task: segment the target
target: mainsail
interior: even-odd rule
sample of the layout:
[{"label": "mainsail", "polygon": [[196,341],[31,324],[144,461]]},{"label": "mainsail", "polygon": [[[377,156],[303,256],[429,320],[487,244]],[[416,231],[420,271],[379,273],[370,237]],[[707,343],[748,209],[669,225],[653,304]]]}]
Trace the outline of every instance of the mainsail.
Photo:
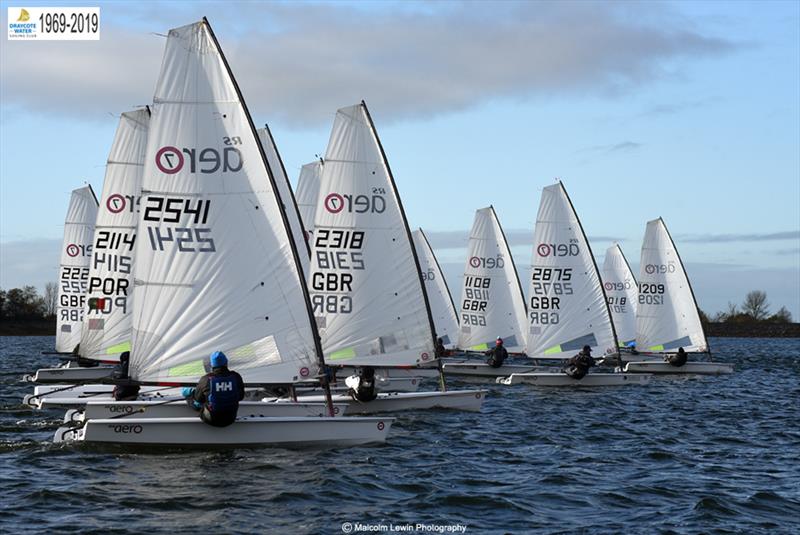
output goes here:
[{"label": "mainsail", "polygon": [[314,162],[303,165],[298,180],[296,196],[299,212],[305,229],[310,237],[313,233],[315,215],[318,201],[323,162],[319,160]]},{"label": "mainsail", "polygon": [[558,182],[543,189],[535,227],[529,289],[529,327],[527,341],[527,356],[539,358],[569,358],[587,344],[596,354],[611,354],[617,351],[618,342],[594,257],[578,217],[562,183]]},{"label": "mainsail", "polygon": [[636,332],[636,312],[638,297],[636,281],[628,263],[619,245],[615,244],[607,249],[603,265],[602,278],[612,318],[617,334],[620,347],[629,347],[635,344]]},{"label": "mainsail", "polygon": [[421,227],[413,232],[414,245],[419,259],[422,277],[425,282],[426,289],[437,336],[441,338],[445,347],[454,347],[458,336],[459,326],[454,304],[443,273],[432,249]]},{"label": "mainsail", "polygon": [[194,383],[203,374],[212,351],[225,351],[231,367],[241,373],[247,383],[290,383],[315,374],[319,347],[299,259],[276,184],[239,89],[207,20],[170,30],[154,100],[143,175],[141,210],[134,268],[132,378],[143,383]]},{"label": "mainsail", "polygon": [[283,203],[285,212],[289,221],[293,239],[296,247],[299,252],[304,273],[308,273],[310,249],[306,236],[304,226],[299,213],[298,206],[281,158],[268,125],[257,130],[260,142],[274,176],[279,196]]},{"label": "mainsail", "polygon": [[132,273],[142,176],[150,115],[150,110],[145,109],[122,113],[108,159],[100,204],[95,227],[92,258],[88,278],[87,304],[84,314],[80,353],[85,358],[107,362],[118,362],[120,354],[131,349]]},{"label": "mainsail", "polygon": [[521,286],[509,247],[493,207],[491,206],[476,211],[470,236],[460,304],[460,328],[457,346],[463,350],[484,351],[494,346],[495,338],[501,337],[507,350],[513,353],[522,353],[525,341],[526,309]]},{"label": "mainsail", "polygon": [[56,309],[57,324],[55,348],[59,352],[72,352],[80,342],[88,279],[89,267],[92,251],[92,242],[98,205],[97,198],[89,185],[72,191],[65,222],[59,271],[58,303]]},{"label": "mainsail", "polygon": [[434,330],[426,295],[410,233],[392,175],[365,104],[357,105],[340,109],[336,115],[326,154],[315,221],[312,250],[312,266],[309,282],[311,297],[328,364],[367,365],[412,365],[434,359]]},{"label": "mainsail", "polygon": [[648,221],[642,247],[640,273],[638,285],[639,294],[637,312],[637,346],[640,351],[663,352],[674,352],[680,347],[689,352],[705,352],[709,350],[708,345],[700,319],[696,301],[683,264],[672,239],[662,219]]}]

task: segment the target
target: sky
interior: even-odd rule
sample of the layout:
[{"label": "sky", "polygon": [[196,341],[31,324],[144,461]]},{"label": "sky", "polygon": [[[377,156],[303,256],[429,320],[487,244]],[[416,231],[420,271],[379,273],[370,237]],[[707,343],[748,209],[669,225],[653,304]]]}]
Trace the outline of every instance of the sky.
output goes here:
[{"label": "sky", "polygon": [[[256,124],[269,124],[291,180],[295,183],[301,166],[324,153],[336,109],[366,100],[385,149],[411,226],[425,229],[453,288],[458,288],[475,209],[493,204],[509,238],[521,278],[527,277],[533,228],[542,187],[563,179],[600,263],[607,247],[617,240],[636,271],[646,221],[663,216],[681,253],[701,308],[712,314],[756,289],[767,291],[772,312],[784,305],[800,320],[800,2],[289,2],[139,2],[90,2],[100,6],[100,40],[79,42],[19,42],[0,37],[0,288],[54,281],[69,192],[87,182],[101,192],[105,163],[120,113],[151,102],[168,29],[208,17],[228,58]],[[8,7],[71,5],[53,1],[20,3],[0,0],[0,23],[6,29]]]}]

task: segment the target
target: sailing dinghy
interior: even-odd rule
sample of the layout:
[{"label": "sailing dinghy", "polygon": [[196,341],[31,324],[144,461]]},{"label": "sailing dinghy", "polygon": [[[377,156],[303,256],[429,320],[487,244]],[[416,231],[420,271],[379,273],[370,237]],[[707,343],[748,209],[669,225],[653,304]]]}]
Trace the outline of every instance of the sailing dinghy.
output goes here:
[{"label": "sailing dinghy", "polygon": [[[618,350],[617,337],[609,310],[607,299],[593,254],[581,224],[563,184],[559,182],[543,189],[535,227],[529,289],[529,323],[526,352],[532,358],[566,360],[588,345],[596,355],[615,356]],[[610,386],[648,383],[651,376],[631,374],[590,372],[581,379],[574,379],[557,368],[550,372],[539,371],[515,374],[503,379],[498,377],[497,382],[508,385],[523,383],[542,386]]]},{"label": "sailing dinghy", "polygon": [[[220,350],[227,353],[231,367],[243,376],[246,386],[288,385],[318,373],[324,362],[302,269],[302,264],[276,182],[238,87],[209,23],[205,20],[170,31],[154,100],[143,176],[141,210],[134,268],[133,331],[130,377],[135,384],[149,386],[193,386],[206,371],[208,354]],[[327,396],[329,417],[278,417],[250,416],[243,410],[235,423],[221,429],[203,423],[197,416],[182,418],[138,417],[138,412],[116,418],[87,419],[81,426],[60,428],[53,439],[57,442],[77,442],[196,446],[273,445],[348,445],[384,442],[393,420],[389,418],[359,418],[333,417],[333,406]]]},{"label": "sailing dinghy", "polygon": [[636,330],[636,309],[638,298],[637,284],[629,265],[619,245],[615,244],[607,249],[603,265],[602,280],[606,295],[611,316],[619,342],[619,349],[622,351],[635,346]]},{"label": "sailing dinghy", "polygon": [[[648,222],[642,247],[636,322],[636,346],[642,357],[626,356],[633,360],[625,365],[625,372],[641,372],[661,374],[679,374],[710,375],[729,374],[733,372],[733,364],[715,362],[688,362],[679,368],[664,361],[664,357],[682,348],[688,353],[712,355],[700,319],[695,297],[681,258],[663,220],[659,218]],[[645,355],[659,355],[657,360],[647,359]]]},{"label": "sailing dinghy", "polygon": [[[435,329],[417,255],[395,183],[366,104],[362,103],[338,110],[325,157],[315,218],[312,248],[312,266],[309,278],[311,297],[327,363],[332,366],[390,368],[409,368],[436,363],[434,351]],[[350,402],[347,414],[441,407],[479,411],[485,392],[472,391],[379,393],[376,400],[358,403],[347,394],[333,396],[334,402]],[[314,400],[303,395],[300,400]]]},{"label": "sailing dinghy", "polygon": [[[460,328],[458,332],[457,351],[483,357],[484,352],[494,347],[496,338],[501,337],[509,354],[522,354],[524,350],[524,335],[527,323],[525,301],[521,285],[508,244],[494,208],[490,206],[476,211],[473,226],[470,234],[467,258],[465,266],[460,306]],[[443,365],[444,372],[448,375],[476,377],[504,377],[514,373],[528,372],[534,369],[534,364],[521,365],[505,364],[497,369],[477,359],[458,360],[448,358]]]},{"label": "sailing dinghy", "polygon": [[100,205],[96,215],[91,258],[86,279],[85,298],[80,334],[79,354],[85,366],[38,370],[32,381],[42,383],[67,383],[96,382],[111,376],[122,352],[130,351],[131,331],[131,305],[133,248],[135,244],[137,213],[150,113],[149,108],[122,113],[108,158]]}]

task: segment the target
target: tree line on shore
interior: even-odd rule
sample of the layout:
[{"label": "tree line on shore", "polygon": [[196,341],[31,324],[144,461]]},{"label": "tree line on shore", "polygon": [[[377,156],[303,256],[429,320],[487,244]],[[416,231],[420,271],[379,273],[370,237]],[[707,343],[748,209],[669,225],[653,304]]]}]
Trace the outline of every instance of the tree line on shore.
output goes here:
[{"label": "tree line on shore", "polygon": [[[56,314],[58,286],[53,282],[46,284],[44,295],[40,295],[35,287],[30,285],[5,291],[0,287],[0,319],[5,319],[21,321],[50,320],[54,319]],[[784,305],[776,312],[771,314],[766,292],[755,290],[747,294],[744,301],[741,305],[729,302],[726,310],[710,316],[700,309],[700,315],[702,323],[730,323],[737,324],[760,323],[772,323],[781,324],[792,323],[792,315]]]}]

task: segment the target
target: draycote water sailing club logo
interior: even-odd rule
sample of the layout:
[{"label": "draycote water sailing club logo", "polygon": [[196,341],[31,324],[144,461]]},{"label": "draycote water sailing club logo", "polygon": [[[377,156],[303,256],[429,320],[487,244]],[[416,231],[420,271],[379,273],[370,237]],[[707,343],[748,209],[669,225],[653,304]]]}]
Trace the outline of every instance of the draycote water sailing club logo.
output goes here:
[{"label": "draycote water sailing club logo", "polygon": [[243,140],[238,136],[227,136],[222,138],[223,144],[227,146],[221,151],[211,147],[201,148],[180,148],[173,146],[163,146],[156,152],[155,161],[157,168],[162,172],[169,175],[176,174],[188,166],[188,172],[193,173],[213,174],[220,171],[224,173],[241,171],[243,164],[241,152],[233,145],[241,145]]}]

